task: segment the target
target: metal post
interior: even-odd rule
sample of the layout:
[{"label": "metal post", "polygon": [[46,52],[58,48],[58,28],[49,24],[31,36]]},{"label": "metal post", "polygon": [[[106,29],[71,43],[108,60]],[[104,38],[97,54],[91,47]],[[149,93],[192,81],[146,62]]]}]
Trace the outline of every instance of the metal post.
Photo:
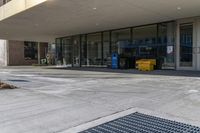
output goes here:
[{"label": "metal post", "polygon": [[38,42],[38,63],[40,66],[41,62],[40,49],[40,42]]}]

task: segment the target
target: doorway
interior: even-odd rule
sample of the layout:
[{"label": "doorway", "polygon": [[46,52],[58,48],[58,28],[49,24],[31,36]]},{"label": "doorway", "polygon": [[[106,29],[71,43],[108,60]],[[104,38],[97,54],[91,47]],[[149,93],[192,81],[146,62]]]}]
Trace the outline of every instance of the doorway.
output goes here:
[{"label": "doorway", "polygon": [[178,39],[179,43],[179,67],[182,69],[193,69],[194,67],[194,61],[193,50],[194,44],[193,46],[194,42],[194,27],[193,23],[183,23],[185,24],[180,24],[179,27],[179,41]]}]

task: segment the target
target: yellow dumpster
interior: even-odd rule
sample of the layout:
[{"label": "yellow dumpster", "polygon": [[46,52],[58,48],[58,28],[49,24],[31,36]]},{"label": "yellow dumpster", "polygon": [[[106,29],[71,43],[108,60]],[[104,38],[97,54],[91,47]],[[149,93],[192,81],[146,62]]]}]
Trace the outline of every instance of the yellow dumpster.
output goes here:
[{"label": "yellow dumpster", "polygon": [[155,64],[156,66],[156,60],[154,59],[143,59],[136,61],[136,68],[141,71],[153,71],[154,69]]}]

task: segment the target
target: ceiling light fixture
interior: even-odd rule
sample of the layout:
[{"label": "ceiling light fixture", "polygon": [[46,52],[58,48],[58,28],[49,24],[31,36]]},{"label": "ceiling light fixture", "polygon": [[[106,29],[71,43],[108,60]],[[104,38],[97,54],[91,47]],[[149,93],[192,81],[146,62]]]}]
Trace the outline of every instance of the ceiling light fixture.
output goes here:
[{"label": "ceiling light fixture", "polygon": [[182,9],[179,5],[177,8],[177,10],[181,10]]},{"label": "ceiling light fixture", "polygon": [[92,6],[93,8],[93,10],[97,10],[97,1],[96,0],[92,1],[94,2]]}]

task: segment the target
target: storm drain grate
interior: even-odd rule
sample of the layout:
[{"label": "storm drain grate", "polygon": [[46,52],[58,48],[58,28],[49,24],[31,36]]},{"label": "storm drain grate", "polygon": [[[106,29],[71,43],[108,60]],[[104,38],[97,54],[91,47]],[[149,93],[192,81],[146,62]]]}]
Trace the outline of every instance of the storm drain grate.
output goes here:
[{"label": "storm drain grate", "polygon": [[139,113],[134,113],[130,115],[128,115],[126,116],[112,121],[98,126],[87,130],[80,133],[200,133],[200,128],[198,127],[193,126],[177,122],[152,116]]}]

